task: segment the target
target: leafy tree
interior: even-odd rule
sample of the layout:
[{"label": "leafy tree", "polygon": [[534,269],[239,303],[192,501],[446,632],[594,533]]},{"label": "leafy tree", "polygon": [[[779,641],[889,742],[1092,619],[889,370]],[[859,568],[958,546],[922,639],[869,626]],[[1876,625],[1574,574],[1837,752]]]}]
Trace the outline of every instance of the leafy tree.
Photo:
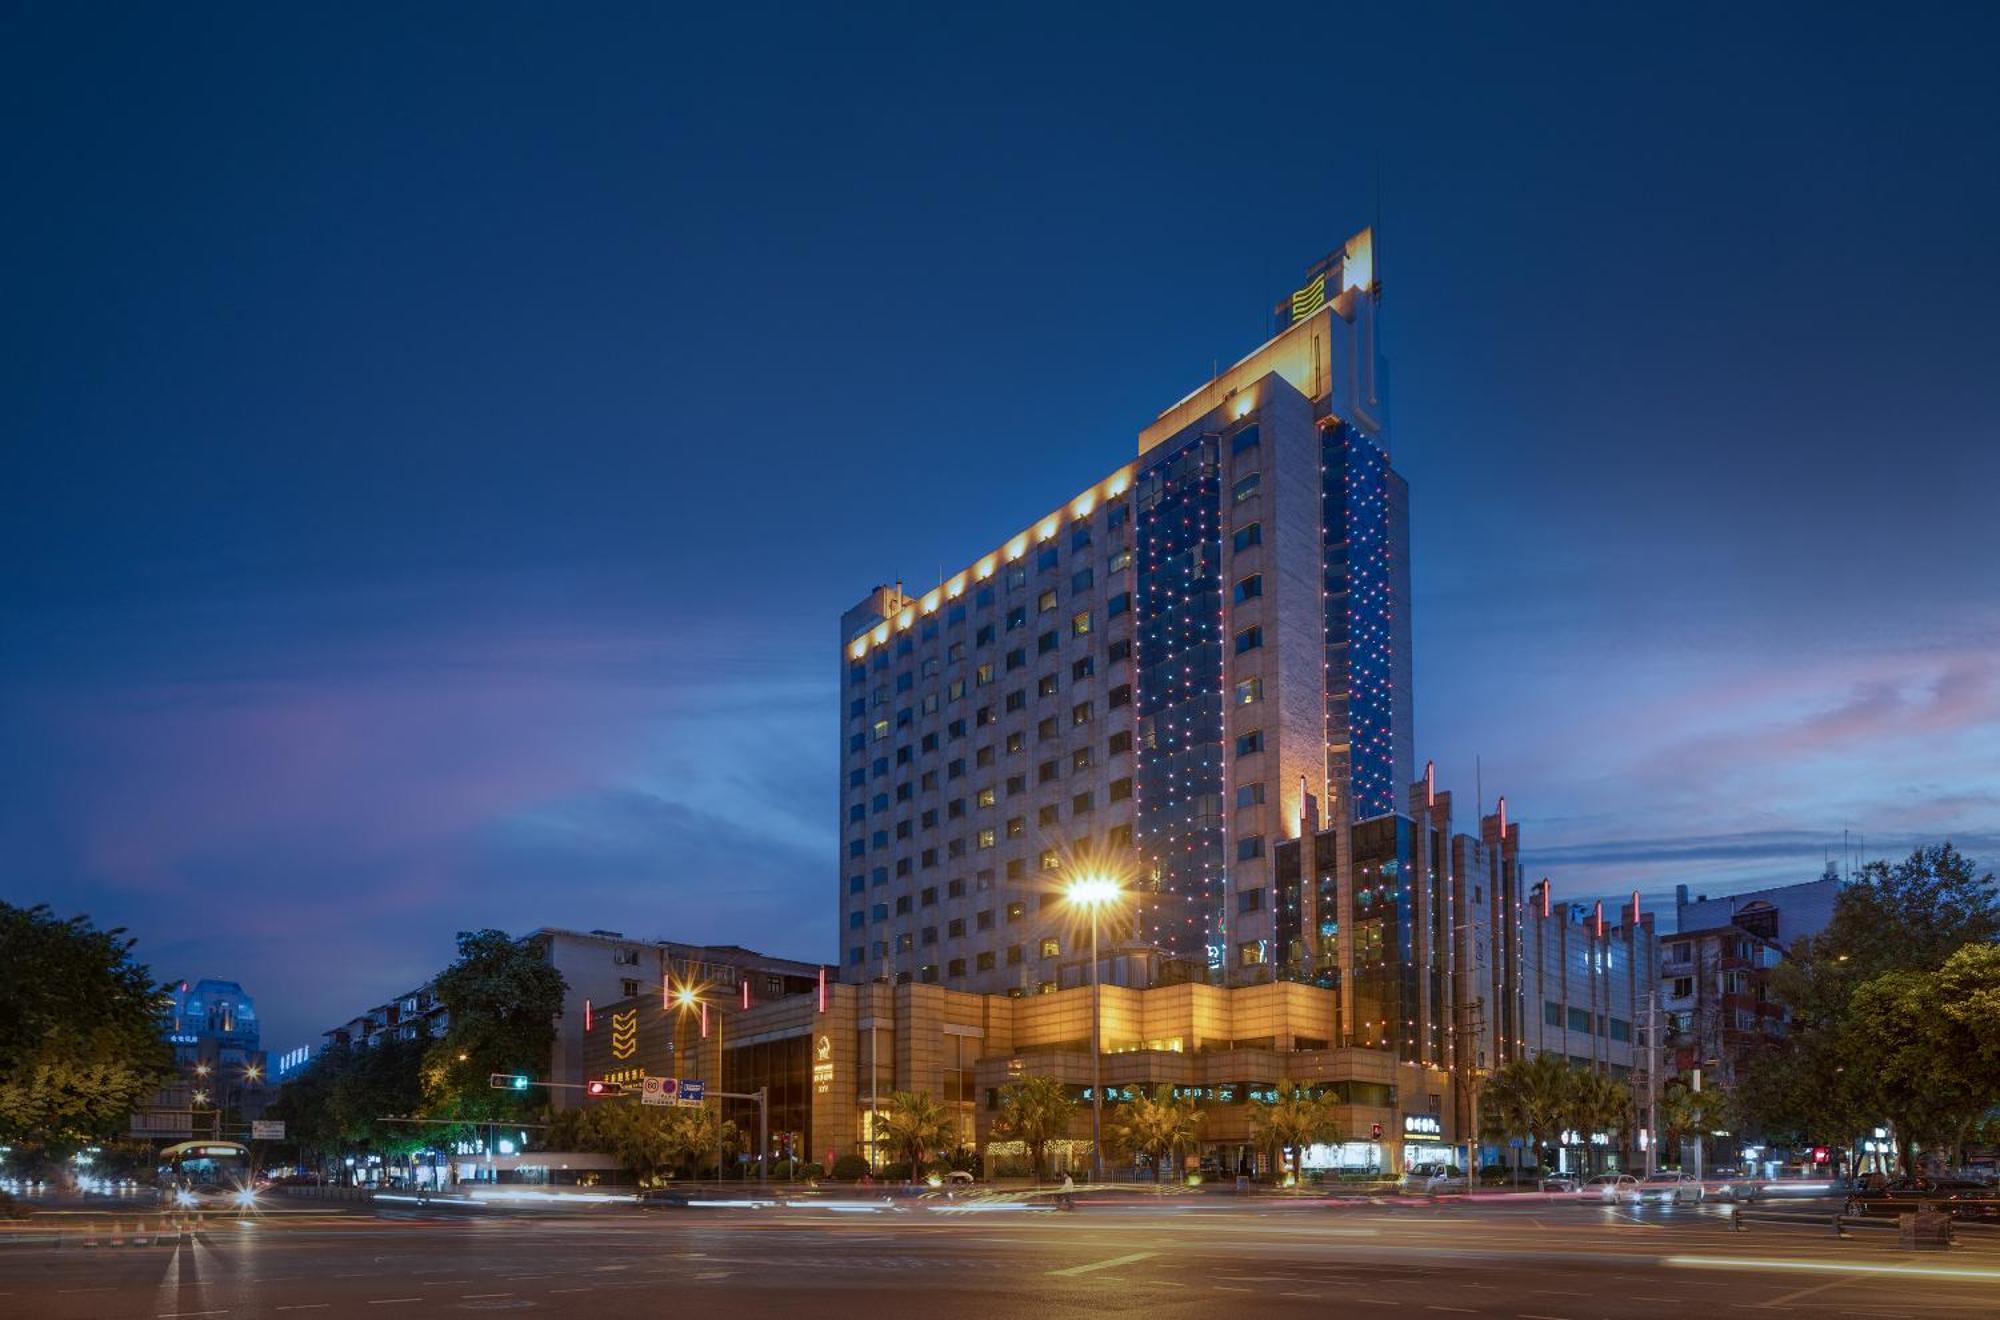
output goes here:
[{"label": "leafy tree", "polygon": [[959,1133],[949,1109],[931,1099],[928,1093],[895,1092],[888,1099],[886,1110],[878,1112],[876,1120],[876,1137],[909,1164],[911,1179],[920,1177],[928,1156],[957,1143]]},{"label": "leafy tree", "polygon": [[449,1016],[446,1034],[430,1049],[423,1066],[424,1107],[432,1117],[473,1121],[518,1120],[544,1102],[540,1092],[527,1097],[489,1087],[493,1073],[523,1073],[539,1078],[546,1073],[567,984],[534,945],[494,929],[458,934],[459,958],[434,981],[434,992]]},{"label": "leafy tree", "polygon": [[1891,971],[1862,984],[1854,991],[1844,1033],[1847,1057],[1868,1062],[1855,1068],[1858,1089],[1893,1126],[1905,1169],[1914,1169],[1914,1143],[1956,1150],[2000,1096],[2000,992],[2000,945],[1970,943],[1949,957],[1937,971]]},{"label": "leafy tree", "polygon": [[[1935,973],[1964,945],[1989,943],[2000,933],[2000,894],[1992,877],[1948,843],[1917,849],[1899,863],[1871,862],[1838,893],[1832,920],[1820,935],[1797,942],[1768,978],[1771,990],[1790,1014],[1784,1039],[1765,1044],[1743,1064],[1736,1099],[1747,1125],[1768,1138],[1799,1144],[1844,1144],[1887,1114],[1877,1058],[1889,1042],[1851,1028],[1855,997],[1862,986],[1896,972]],[[1909,983],[1879,987],[1868,1004],[1870,1015],[1896,1014],[1894,1000],[1915,990]]]},{"label": "leafy tree", "polygon": [[[591,1104],[559,1112],[551,1120],[545,1139],[551,1149],[584,1151],[612,1155],[644,1185],[654,1185],[674,1173],[695,1170],[716,1151],[716,1111],[712,1109],[651,1106],[615,1101]],[[726,1122],[722,1132],[725,1148],[734,1148],[739,1138],[735,1124]]]},{"label": "leafy tree", "polygon": [[1252,1127],[1260,1145],[1273,1151],[1281,1172],[1288,1151],[1295,1176],[1299,1171],[1304,1146],[1336,1139],[1341,1136],[1341,1125],[1334,1097],[1314,1094],[1290,1081],[1280,1081],[1274,1100],[1253,1102],[1250,1113]]},{"label": "leafy tree", "polygon": [[1142,1095],[1122,1105],[1114,1116],[1107,1137],[1113,1148],[1146,1155],[1153,1160],[1157,1184],[1163,1180],[1165,1167],[1180,1148],[1196,1139],[1205,1115],[1191,1100],[1173,1097],[1169,1087],[1160,1086],[1152,1098]]},{"label": "leafy tree", "polygon": [[1045,1152],[1049,1141],[1067,1137],[1077,1106],[1065,1086],[1054,1078],[1027,1074],[1010,1082],[1000,1090],[1001,1111],[995,1127],[999,1135],[1024,1142],[1029,1154],[1034,1177],[1038,1183],[1043,1177]]},{"label": "leafy tree", "polygon": [[0,967],[6,967],[10,983],[0,1001],[0,1138],[74,1147],[110,1139],[125,1130],[132,1111],[173,1077],[172,1053],[162,1036],[162,991],[147,967],[130,957],[135,943],[121,928],[99,931],[82,915],[59,921],[45,904],[24,908],[0,902]]},{"label": "leafy tree", "polygon": [[266,1115],[286,1121],[288,1140],[324,1161],[349,1153],[371,1153],[392,1157],[406,1156],[436,1141],[437,1129],[399,1120],[418,1116],[424,1102],[424,1068],[432,1043],[427,1033],[408,1038],[388,1036],[370,1047],[332,1046],[314,1058],[298,1076],[286,1082]]}]

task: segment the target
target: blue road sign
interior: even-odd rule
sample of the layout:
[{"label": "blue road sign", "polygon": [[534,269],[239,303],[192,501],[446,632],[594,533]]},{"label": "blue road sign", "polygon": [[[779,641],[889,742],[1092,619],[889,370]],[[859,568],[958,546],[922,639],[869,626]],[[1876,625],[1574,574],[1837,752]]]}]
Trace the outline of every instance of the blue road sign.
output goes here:
[{"label": "blue road sign", "polygon": [[680,1079],[677,1099],[683,1104],[700,1104],[705,1098],[705,1081],[697,1079]]}]

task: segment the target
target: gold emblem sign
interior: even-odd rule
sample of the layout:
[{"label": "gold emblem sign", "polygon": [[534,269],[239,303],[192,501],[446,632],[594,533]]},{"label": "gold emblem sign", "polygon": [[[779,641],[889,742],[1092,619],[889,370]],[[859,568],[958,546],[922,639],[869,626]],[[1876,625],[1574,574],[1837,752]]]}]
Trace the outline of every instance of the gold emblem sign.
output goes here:
[{"label": "gold emblem sign", "polygon": [[612,1013],[611,1051],[614,1058],[621,1060],[631,1058],[637,1051],[637,1041],[638,1013],[636,1008],[625,1013]]}]

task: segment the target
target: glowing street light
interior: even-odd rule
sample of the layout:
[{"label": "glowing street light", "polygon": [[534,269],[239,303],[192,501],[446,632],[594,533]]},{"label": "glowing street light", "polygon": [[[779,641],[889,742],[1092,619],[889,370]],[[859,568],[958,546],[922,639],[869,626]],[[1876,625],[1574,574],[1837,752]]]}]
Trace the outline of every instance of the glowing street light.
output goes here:
[{"label": "glowing street light", "polygon": [[1092,1182],[1103,1180],[1102,1137],[1101,1018],[1101,994],[1099,980],[1099,954],[1098,929],[1100,912],[1123,899],[1123,890],[1114,878],[1100,873],[1087,873],[1072,879],[1065,890],[1067,901],[1089,913],[1090,931],[1092,1110]]}]

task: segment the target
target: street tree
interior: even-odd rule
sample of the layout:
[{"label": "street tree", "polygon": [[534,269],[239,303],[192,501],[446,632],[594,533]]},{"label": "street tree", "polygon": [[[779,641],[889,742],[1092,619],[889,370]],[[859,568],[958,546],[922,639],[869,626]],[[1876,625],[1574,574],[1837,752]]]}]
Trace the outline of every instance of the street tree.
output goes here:
[{"label": "street tree", "polygon": [[546,1102],[545,1092],[536,1091],[527,1096],[489,1087],[492,1073],[522,1073],[539,1078],[545,1075],[567,986],[562,976],[534,944],[496,929],[458,934],[459,957],[433,983],[434,993],[449,1017],[446,1034],[430,1047],[423,1068],[424,1105],[430,1117],[470,1121],[517,1120]]},{"label": "street tree", "polygon": [[958,1129],[949,1110],[931,1098],[928,1093],[899,1091],[888,1096],[886,1108],[878,1112],[876,1119],[876,1138],[908,1165],[911,1180],[921,1178],[926,1160],[932,1154],[958,1144]]},{"label": "street tree", "polygon": [[115,1138],[124,1130],[134,1109],[173,1076],[172,1052],[162,1037],[163,988],[131,954],[136,942],[121,928],[100,931],[83,915],[59,920],[45,904],[26,908],[0,902],[0,967],[6,967],[8,987],[0,999],[0,1141],[36,1143],[58,1151]]},{"label": "street tree", "polygon": [[[1961,947],[1990,943],[2000,932],[2000,892],[1992,876],[1948,843],[1916,849],[1900,862],[1872,861],[1837,894],[1832,920],[1820,935],[1797,941],[1769,975],[1769,988],[1789,1013],[1784,1037],[1761,1044],[1741,1067],[1735,1100],[1749,1129],[1769,1139],[1797,1144],[1848,1145],[1858,1133],[1887,1117],[1877,1073],[1880,1054],[1891,1043],[1851,1028],[1855,995],[1862,986],[1894,972],[1937,972]],[[1893,1001],[1912,989],[1880,987],[1870,1007],[1871,1014],[1893,1013]]]},{"label": "street tree", "polygon": [[1111,1121],[1107,1134],[1108,1141],[1116,1149],[1147,1156],[1153,1161],[1156,1184],[1163,1181],[1165,1169],[1179,1150],[1197,1139],[1205,1114],[1188,1099],[1174,1097],[1169,1087],[1162,1085],[1150,1096],[1141,1095],[1121,1105]]},{"label": "street tree", "polygon": [[1546,1168],[1545,1151],[1559,1140],[1565,1126],[1565,1114],[1574,1077],[1573,1067],[1558,1055],[1543,1053],[1528,1059],[1514,1058],[1494,1072],[1483,1093],[1482,1114],[1494,1135],[1522,1138],[1535,1153],[1536,1163]]},{"label": "street tree", "polygon": [[1274,1162],[1282,1173],[1288,1152],[1294,1176],[1301,1171],[1303,1149],[1308,1145],[1339,1140],[1342,1134],[1338,1110],[1333,1097],[1314,1093],[1290,1081],[1280,1081],[1273,1099],[1254,1101],[1250,1108],[1251,1125],[1260,1146],[1274,1152]]},{"label": "street tree", "polygon": [[2000,1097],[2000,1018],[1993,1015],[2000,1002],[2000,946],[1984,943],[1964,945],[1936,971],[1889,971],[1856,987],[1845,1024],[1846,1054],[1853,1061],[1860,1091],[1892,1126],[1905,1170],[1915,1169],[1914,1145],[1957,1152]]},{"label": "street tree", "polygon": [[1044,1175],[1046,1148],[1051,1141],[1067,1138],[1078,1106],[1065,1085],[1053,1078],[1036,1075],[1025,1075],[1007,1083],[1000,1091],[1000,1112],[994,1130],[1003,1137],[1021,1141],[1028,1152],[1034,1178],[1038,1184]]}]

